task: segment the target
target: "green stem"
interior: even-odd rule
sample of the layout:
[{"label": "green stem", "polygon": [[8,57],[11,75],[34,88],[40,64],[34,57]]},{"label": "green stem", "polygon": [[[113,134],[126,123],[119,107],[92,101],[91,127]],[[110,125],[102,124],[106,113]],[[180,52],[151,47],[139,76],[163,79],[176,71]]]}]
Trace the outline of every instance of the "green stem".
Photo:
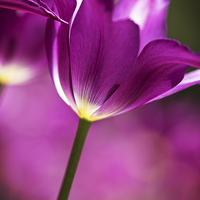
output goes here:
[{"label": "green stem", "polygon": [[0,95],[2,93],[4,86],[4,85],[0,83]]},{"label": "green stem", "polygon": [[57,200],[67,200],[69,195],[71,186],[75,175],[78,164],[81,154],[84,144],[87,134],[91,126],[92,122],[80,118],[79,121],[79,123],[76,135],[72,149],[68,163],[67,169],[64,177],[63,181],[58,198]]},{"label": "green stem", "polygon": [[4,85],[0,83],[0,106],[2,103],[2,98],[3,100],[2,95],[2,93],[5,91],[3,91],[5,86],[6,85]]}]

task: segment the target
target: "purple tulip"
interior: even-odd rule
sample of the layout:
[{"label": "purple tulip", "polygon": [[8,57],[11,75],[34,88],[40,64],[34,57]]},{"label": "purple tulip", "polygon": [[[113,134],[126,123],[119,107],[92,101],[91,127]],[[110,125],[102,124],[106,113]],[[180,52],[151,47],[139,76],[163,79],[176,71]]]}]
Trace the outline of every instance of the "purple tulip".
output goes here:
[{"label": "purple tulip", "polygon": [[[168,39],[158,39],[165,37],[166,30],[165,23],[165,18],[168,1],[120,1],[113,7],[113,1],[108,1],[88,0],[78,1],[74,11],[66,8],[73,8],[73,2],[57,0],[55,2],[60,15],[64,20],[69,21],[69,26],[64,24],[58,25],[49,21],[47,28],[47,51],[52,75],[58,92],[64,101],[71,106],[76,113],[82,118],[93,121],[120,114],[136,108],[154,100],[173,88],[176,92],[199,82],[198,72],[186,85],[178,85],[182,80],[189,67],[189,66],[200,67],[200,56],[192,52],[185,46],[181,45],[176,41]],[[145,13],[145,15],[138,15],[141,13]],[[139,13],[134,13],[136,9]]]},{"label": "purple tulip", "polygon": [[[132,1],[120,0],[115,4],[113,0],[55,0],[56,8],[59,14],[59,17],[45,4],[39,0],[35,1],[29,0],[19,1],[0,1],[0,6],[9,8],[22,10],[46,16],[57,20],[49,19],[47,24],[46,33],[46,46],[51,75],[54,81],[57,90],[62,99],[79,115],[80,121],[65,177],[59,194],[58,199],[67,199],[68,197],[82,149],[86,136],[92,121],[118,115],[174,93],[200,82],[199,75],[199,70],[185,75],[190,66],[200,68],[200,55],[193,53],[188,47],[181,45],[175,40],[165,39],[166,29],[165,23],[168,1],[164,0],[157,1],[149,0]],[[58,22],[68,22],[68,24]]]}]

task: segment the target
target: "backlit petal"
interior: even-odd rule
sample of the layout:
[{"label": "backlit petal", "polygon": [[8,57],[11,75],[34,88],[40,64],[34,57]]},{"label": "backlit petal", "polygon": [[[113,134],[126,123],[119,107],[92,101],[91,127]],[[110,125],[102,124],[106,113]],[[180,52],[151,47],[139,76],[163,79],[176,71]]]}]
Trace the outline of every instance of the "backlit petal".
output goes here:
[{"label": "backlit petal", "polygon": [[113,115],[125,112],[143,105],[150,100],[163,93],[169,90],[175,86],[183,79],[184,75],[188,68],[188,66],[200,67],[200,56],[191,52],[186,46],[180,45],[177,41],[167,40],[157,40],[150,43],[145,47],[138,58],[134,67],[119,88],[102,106],[93,116],[98,118],[105,116]]},{"label": "backlit petal", "polygon": [[169,2],[168,0],[119,0],[115,8],[114,14],[113,16],[114,20],[125,19],[129,18],[133,20],[135,23],[139,25],[140,29],[140,52],[146,44],[153,40],[157,39],[161,39],[166,37],[166,24],[167,10]]},{"label": "backlit petal", "polygon": [[[69,59],[69,25],[57,22],[51,19],[48,19],[46,29],[46,38],[45,36],[46,43],[46,47],[48,62],[49,62],[50,72],[54,81],[57,90],[60,96],[67,104],[71,106],[74,111],[77,112],[77,107],[75,103],[72,89],[71,84],[71,77]],[[72,17],[74,11],[76,7],[76,2],[74,1],[67,1],[57,0],[55,1],[59,13],[62,18],[68,21],[70,21]],[[66,10],[66,5],[69,9]]]}]

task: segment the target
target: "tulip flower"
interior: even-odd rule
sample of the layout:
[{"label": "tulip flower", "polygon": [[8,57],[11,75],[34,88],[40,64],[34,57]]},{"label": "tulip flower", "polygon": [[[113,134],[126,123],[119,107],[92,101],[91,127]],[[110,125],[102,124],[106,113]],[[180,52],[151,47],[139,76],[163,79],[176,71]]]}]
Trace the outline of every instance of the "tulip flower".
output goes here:
[{"label": "tulip flower", "polygon": [[[129,111],[152,101],[161,95],[174,88],[176,92],[199,82],[200,79],[198,73],[194,74],[192,79],[188,80],[189,73],[186,78],[188,83],[181,85],[189,66],[200,67],[200,56],[192,52],[185,46],[181,45],[176,41],[167,39],[163,39],[166,33],[165,18],[167,10],[168,1],[120,1],[113,7],[112,1],[77,1],[77,5],[73,12],[67,9],[63,1],[56,0],[55,2],[60,15],[65,21],[69,21],[69,26],[62,24],[59,25],[49,20],[47,27],[47,33],[46,37],[47,47],[47,53],[49,60],[51,73],[58,92],[63,100],[78,114],[80,118],[89,121],[94,121],[123,113]],[[86,136],[82,133],[88,131],[90,124],[88,123],[85,130],[81,129],[87,123],[80,120],[80,124],[72,151],[59,197],[59,199],[64,199],[68,196],[69,190],[71,183],[69,179],[70,175],[74,174],[77,166],[75,159],[79,159],[79,153],[76,154],[76,149],[81,149],[83,144],[78,144],[80,140],[84,141]]]},{"label": "tulip flower", "polygon": [[[64,16],[64,21],[70,19],[69,26],[63,24],[56,26],[49,23],[47,27],[47,51],[49,58],[50,67],[53,79],[58,92],[62,98],[80,117],[90,121],[94,121],[123,113],[129,111],[145,104],[160,95],[170,90],[180,83],[188,69],[189,66],[200,67],[200,56],[192,52],[185,46],[181,45],[176,41],[168,39],[156,39],[164,37],[165,31],[165,27],[163,22],[150,19],[160,18],[163,19],[166,12],[166,1],[154,1],[153,7],[158,10],[156,17],[149,11],[151,7],[144,4],[147,1],[134,1],[126,6],[130,9],[131,3],[133,9],[140,3],[142,7],[141,12],[148,11],[145,19],[137,25],[131,20],[131,15],[128,19],[121,14],[126,13],[126,9],[120,9],[120,3],[126,3],[127,1],[119,1],[114,8],[111,1],[78,1],[76,8],[70,20],[71,12],[65,9],[65,7],[62,1],[55,1],[59,12],[60,16]],[[55,38],[54,32],[51,30],[57,30],[57,34]],[[157,27],[151,31],[149,27]],[[151,41],[151,37],[156,40]],[[51,44],[54,38],[53,46]],[[142,44],[139,43],[142,38]],[[147,41],[143,40],[147,37]],[[139,49],[144,46],[141,51]]]}]

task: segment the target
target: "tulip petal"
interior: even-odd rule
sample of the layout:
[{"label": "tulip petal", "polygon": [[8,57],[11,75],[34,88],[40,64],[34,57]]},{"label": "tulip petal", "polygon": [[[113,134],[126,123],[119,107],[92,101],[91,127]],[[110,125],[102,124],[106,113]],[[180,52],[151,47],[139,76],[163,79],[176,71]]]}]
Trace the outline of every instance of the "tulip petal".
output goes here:
[{"label": "tulip petal", "polygon": [[0,0],[0,7],[12,9],[16,10],[25,11],[31,13],[36,14],[50,18],[60,21],[64,23],[68,23],[62,19],[54,12],[48,7],[46,3],[45,3],[40,0],[35,0],[37,1],[31,0]]},{"label": "tulip petal", "polygon": [[[69,40],[68,42],[69,36],[69,25],[62,23],[57,22],[51,19],[48,19],[46,29],[46,38],[45,36],[46,43],[46,47],[47,57],[49,64],[50,72],[55,84],[57,90],[60,96],[67,104],[71,106],[74,111],[77,112],[77,106],[76,106],[72,90],[71,81],[71,77],[69,59]],[[71,21],[72,16],[75,9],[78,5],[75,0],[67,1],[59,0],[55,0],[56,5],[60,16],[67,21]],[[68,9],[65,8],[67,7]]]},{"label": "tulip petal", "polygon": [[114,20],[127,19],[132,19],[135,23],[139,25],[140,29],[140,52],[146,44],[153,40],[157,39],[161,39],[166,37],[166,22],[167,12],[169,1],[167,0],[119,0],[117,4],[116,5],[114,12],[113,17]]},{"label": "tulip petal", "polygon": [[155,98],[151,99],[148,103],[164,98],[178,92],[183,90],[194,85],[199,84],[200,84],[200,70],[198,69],[196,70],[195,70],[186,74],[183,80],[176,86],[170,90],[160,95]]},{"label": "tulip petal", "polygon": [[[47,57],[49,65],[51,75],[58,93],[63,100],[77,113],[78,113],[76,104],[75,103],[73,94],[71,86],[71,77],[69,65],[69,55],[68,57],[69,52],[67,36],[68,36],[69,26],[65,24],[61,24],[52,19],[48,19],[46,29],[46,37],[45,37]],[[63,34],[65,34],[64,37],[63,36],[62,38]]]},{"label": "tulip petal", "polygon": [[129,20],[125,20],[117,22],[112,22],[112,1],[105,0],[103,1],[95,1],[91,0],[89,1],[83,1],[74,19],[70,32],[70,62],[72,81],[72,85],[75,99],[80,112],[88,112],[84,109],[87,107],[88,111],[92,113],[116,90],[123,80],[125,75],[130,71],[136,59],[138,53],[139,43],[139,33],[138,26]]},{"label": "tulip petal", "polygon": [[[55,4],[56,4],[56,8],[58,9],[59,16],[63,19],[68,22],[70,21],[73,13],[76,7],[76,0],[54,0]],[[81,0],[77,0],[77,2],[79,1]]]},{"label": "tulip petal", "polygon": [[143,50],[137,60],[135,66],[118,89],[101,107],[101,108],[94,113],[93,117],[99,118],[103,118],[108,116],[122,113],[138,107],[145,104],[145,103],[167,91],[176,86],[183,78],[185,73],[189,67],[187,66],[192,66],[200,68],[200,55],[192,53],[186,46],[181,45],[177,42],[172,40],[163,39],[161,40],[156,40],[149,43]]}]

